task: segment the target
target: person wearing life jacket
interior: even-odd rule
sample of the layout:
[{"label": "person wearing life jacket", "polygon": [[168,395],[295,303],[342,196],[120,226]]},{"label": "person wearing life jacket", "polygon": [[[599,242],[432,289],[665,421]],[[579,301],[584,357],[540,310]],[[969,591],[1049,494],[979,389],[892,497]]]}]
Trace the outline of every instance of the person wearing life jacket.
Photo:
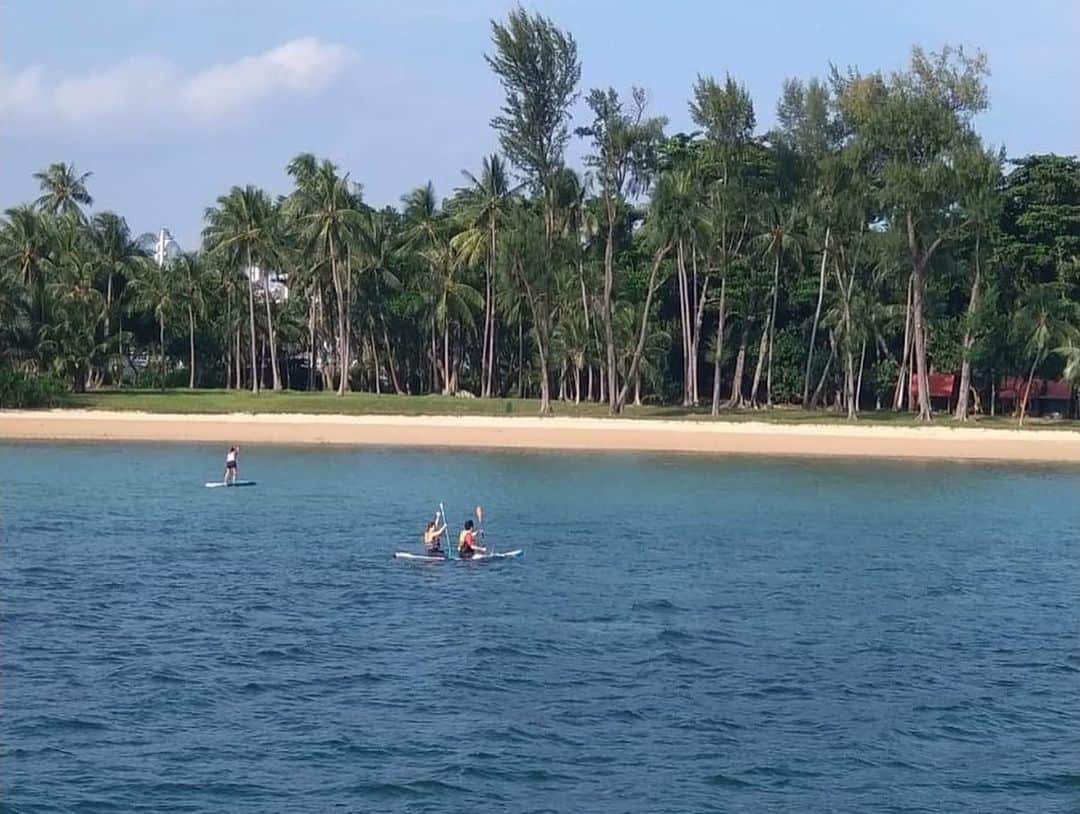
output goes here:
[{"label": "person wearing life jacket", "polygon": [[477,553],[486,553],[486,549],[477,545],[475,539],[474,524],[472,519],[465,521],[463,530],[459,533],[458,548],[458,555],[460,559],[468,559],[472,557]]},{"label": "person wearing life jacket", "polygon": [[423,541],[425,549],[425,553],[430,556],[445,556],[445,552],[441,548],[441,539],[446,530],[445,524],[440,525],[441,516],[437,513],[434,520],[428,522],[423,535]]},{"label": "person wearing life jacket", "polygon": [[227,484],[236,481],[238,473],[238,462],[239,446],[231,446],[226,455],[225,472],[222,480]]}]

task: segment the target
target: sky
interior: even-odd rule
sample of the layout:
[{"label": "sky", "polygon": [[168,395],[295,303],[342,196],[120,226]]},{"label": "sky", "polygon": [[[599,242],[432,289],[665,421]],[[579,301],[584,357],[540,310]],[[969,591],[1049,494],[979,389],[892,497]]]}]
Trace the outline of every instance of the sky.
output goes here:
[{"label": "sky", "polygon": [[[365,200],[373,205],[397,204],[404,192],[432,180],[440,196],[463,184],[462,170],[478,171],[482,157],[498,147],[489,123],[502,101],[502,90],[482,57],[490,48],[490,22],[517,5],[507,0],[65,0],[0,0],[0,210],[38,195],[32,173],[60,160],[92,173],[88,183],[96,208],[124,214],[136,234],[167,226],[185,249],[197,248],[204,210],[234,185],[256,184],[278,195],[290,190],[284,165],[300,151],[331,159],[363,186]],[[645,88],[652,113],[669,117],[669,132],[692,129],[686,105],[696,76],[731,74],[748,86],[755,103],[759,131],[768,130],[784,78],[825,76],[830,64],[886,71],[903,68],[914,44],[933,50],[950,43],[984,50],[989,56],[991,107],[976,123],[985,140],[1015,157],[1035,152],[1080,153],[1080,4],[1077,0],[1027,0],[1022,4],[992,0],[908,0],[904,3],[780,0],[537,0],[524,6],[549,16],[577,39],[583,69],[582,87]],[[568,159],[578,165],[584,147],[576,138]],[[585,124],[584,105],[578,104],[576,124]]]}]

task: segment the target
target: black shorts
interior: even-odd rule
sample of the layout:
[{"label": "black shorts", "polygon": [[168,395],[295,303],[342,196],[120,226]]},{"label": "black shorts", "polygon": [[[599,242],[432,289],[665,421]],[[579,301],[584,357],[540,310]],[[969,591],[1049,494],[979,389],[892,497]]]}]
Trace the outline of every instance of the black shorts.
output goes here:
[{"label": "black shorts", "polygon": [[237,467],[237,463],[234,461],[230,461],[226,462],[226,468],[229,469],[234,469]]}]

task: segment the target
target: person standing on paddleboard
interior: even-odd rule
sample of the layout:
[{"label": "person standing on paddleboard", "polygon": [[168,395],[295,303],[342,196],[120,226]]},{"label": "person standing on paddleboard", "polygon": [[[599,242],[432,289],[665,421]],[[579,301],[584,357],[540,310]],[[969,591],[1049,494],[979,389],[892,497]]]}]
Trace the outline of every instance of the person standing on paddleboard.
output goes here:
[{"label": "person standing on paddleboard", "polygon": [[423,541],[425,549],[425,553],[430,556],[446,556],[440,545],[442,535],[446,532],[445,524],[439,525],[441,518],[440,514],[437,513],[434,520],[428,522],[423,535]]},{"label": "person standing on paddleboard", "polygon": [[231,446],[226,455],[226,465],[223,481],[227,484],[236,481],[238,474],[238,462],[239,446]]},{"label": "person standing on paddleboard", "polygon": [[486,549],[476,544],[475,539],[474,524],[472,519],[465,521],[463,530],[459,533],[458,550],[458,556],[462,559],[468,559],[472,557],[477,553],[486,553]]}]

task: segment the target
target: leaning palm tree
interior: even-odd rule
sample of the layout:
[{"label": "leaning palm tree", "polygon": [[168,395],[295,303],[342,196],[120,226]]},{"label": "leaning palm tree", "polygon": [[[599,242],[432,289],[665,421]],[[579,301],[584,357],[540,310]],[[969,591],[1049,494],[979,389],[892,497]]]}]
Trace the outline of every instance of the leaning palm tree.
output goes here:
[{"label": "leaning palm tree", "polygon": [[1031,364],[1020,400],[1019,425],[1023,425],[1035,373],[1062,340],[1075,336],[1075,327],[1077,323],[1077,305],[1066,297],[1064,288],[1058,281],[1035,286],[1025,293],[1020,307],[1014,316],[1014,330],[1018,338],[1023,341],[1024,354]]},{"label": "leaning palm tree", "polygon": [[[218,198],[216,207],[207,208],[205,215],[207,225],[202,235],[209,250],[222,258],[236,271],[242,270],[242,275],[247,278],[251,362],[252,370],[252,393],[259,393],[259,374],[257,354],[253,270],[257,262],[269,255],[268,242],[272,213],[272,203],[265,191],[249,185],[245,187],[233,187],[229,193]],[[274,343],[272,318],[267,300],[268,326],[274,389],[279,391],[281,387]],[[266,275],[266,269],[260,269]]]},{"label": "leaning palm tree", "polygon": [[36,201],[36,205],[40,210],[55,215],[70,216],[82,222],[86,220],[81,206],[92,206],[93,200],[86,187],[86,181],[93,173],[78,173],[74,166],[61,162],[50,164],[46,170],[35,173],[33,177],[38,180],[42,194]]}]

